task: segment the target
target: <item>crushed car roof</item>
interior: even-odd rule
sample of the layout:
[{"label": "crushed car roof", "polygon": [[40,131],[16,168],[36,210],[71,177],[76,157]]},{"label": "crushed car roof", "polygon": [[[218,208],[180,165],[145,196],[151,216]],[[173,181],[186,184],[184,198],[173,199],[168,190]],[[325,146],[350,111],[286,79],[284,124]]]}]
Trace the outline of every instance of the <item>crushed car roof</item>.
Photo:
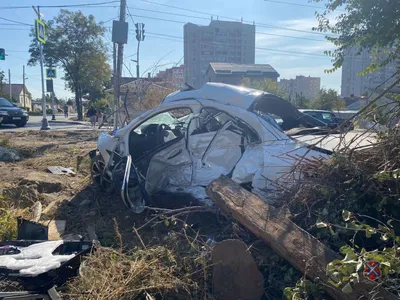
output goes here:
[{"label": "crushed car roof", "polygon": [[221,83],[206,83],[202,88],[195,90],[185,91],[181,91],[168,95],[163,101],[163,103],[167,103],[177,101],[191,99],[202,99],[211,100],[217,102],[221,104],[230,105],[236,106],[247,110],[253,103],[256,98],[263,94],[267,94],[267,93],[257,90],[237,86],[229,85]]}]

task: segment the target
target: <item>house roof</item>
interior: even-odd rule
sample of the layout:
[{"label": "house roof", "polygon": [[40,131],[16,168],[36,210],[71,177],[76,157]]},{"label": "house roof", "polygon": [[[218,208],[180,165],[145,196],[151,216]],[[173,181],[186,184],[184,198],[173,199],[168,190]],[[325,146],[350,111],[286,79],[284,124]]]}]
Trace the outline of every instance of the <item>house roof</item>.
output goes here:
[{"label": "house roof", "polygon": [[274,74],[278,77],[280,76],[278,72],[269,64],[240,64],[228,63],[212,62],[209,66],[214,72],[215,74],[220,75],[250,75],[255,76],[269,75]]},{"label": "house roof", "polygon": [[[11,84],[11,88],[12,96],[15,96],[20,94],[23,90],[23,84]],[[3,84],[2,87],[2,92],[6,94],[7,95],[9,95],[9,85],[7,84]]]}]

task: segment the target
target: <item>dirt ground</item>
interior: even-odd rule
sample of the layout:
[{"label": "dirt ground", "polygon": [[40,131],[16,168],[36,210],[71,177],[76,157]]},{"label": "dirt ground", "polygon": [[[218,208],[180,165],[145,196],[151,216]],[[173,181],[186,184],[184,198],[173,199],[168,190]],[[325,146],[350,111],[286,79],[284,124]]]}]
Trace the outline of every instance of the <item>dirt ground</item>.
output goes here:
[{"label": "dirt ground", "polygon": [[[284,286],[294,285],[301,275],[275,254],[263,243],[249,233],[233,220],[222,217],[218,214],[207,212],[193,213],[181,216],[176,219],[160,216],[155,211],[147,210],[141,214],[136,214],[126,209],[120,197],[115,194],[107,195],[92,184],[90,177],[90,161],[88,152],[96,148],[98,133],[93,131],[55,132],[43,132],[4,133],[0,139],[0,144],[18,151],[23,159],[19,162],[9,163],[0,162],[0,190],[8,206],[25,216],[27,211],[38,200],[42,205],[42,214],[39,221],[66,220],[66,227],[62,238],[80,235],[87,240],[98,239],[102,247],[110,247],[129,254],[136,249],[165,246],[177,258],[179,267],[174,276],[195,282],[197,287],[183,290],[190,291],[190,299],[212,299],[212,285],[209,270],[199,277],[196,270],[199,266],[198,259],[203,257],[208,240],[219,241],[231,238],[240,239],[247,244],[265,280],[265,299],[281,299]],[[196,201],[185,195],[158,195],[151,200],[155,207],[171,209],[197,205]],[[46,170],[48,166],[72,167],[76,172],[76,176],[60,175],[52,174]],[[77,281],[75,285],[69,286],[68,290],[80,293],[86,288],[84,283]],[[191,261],[194,272],[191,272],[189,277],[183,267],[187,259]],[[185,292],[178,298],[187,299],[189,292]],[[178,288],[172,287],[177,290],[171,299],[177,299]],[[0,239],[13,238],[0,235]],[[161,293],[158,289],[153,296]],[[142,288],[149,292],[153,289]],[[93,299],[88,297],[81,299]]]}]

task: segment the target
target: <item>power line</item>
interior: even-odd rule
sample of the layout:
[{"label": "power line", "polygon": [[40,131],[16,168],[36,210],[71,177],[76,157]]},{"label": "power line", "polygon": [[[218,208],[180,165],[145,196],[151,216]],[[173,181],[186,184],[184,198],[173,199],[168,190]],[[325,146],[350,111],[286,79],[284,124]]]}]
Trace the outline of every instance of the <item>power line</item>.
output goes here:
[{"label": "power line", "polygon": [[[335,35],[333,34],[327,34],[319,32],[302,30],[285,27],[268,24],[255,22],[247,21],[240,19],[225,16],[217,15],[220,17],[230,20],[243,23],[254,24],[260,27],[274,28],[291,31],[302,32],[310,34],[325,35],[323,36],[330,35]],[[144,2],[162,6],[180,10],[192,12],[205,15],[212,16],[216,16],[216,15],[195,10],[178,7],[161,3],[148,0],[140,0]]]},{"label": "power line", "polygon": [[325,9],[325,8],[320,6],[316,6],[305,4],[296,3],[290,2],[281,1],[273,0],[265,0],[263,1],[269,2],[283,4],[299,6],[303,7],[314,8],[321,9]]},{"label": "power line", "polygon": [[[194,16],[190,15],[180,14],[168,12],[164,12],[153,10],[137,8],[136,7],[133,9],[138,10],[140,10],[145,11],[158,13],[163,14],[171,15],[181,17],[195,18],[203,20],[210,20],[209,18],[203,17]],[[308,40],[312,41],[325,42],[325,40],[315,39],[302,37],[298,37],[286,35],[275,34],[263,32],[256,32],[256,34],[268,35],[282,37],[297,39]],[[173,20],[172,20],[161,19],[159,20],[172,21],[176,22]],[[182,24],[186,24],[186,22],[182,22]]]},{"label": "power line", "polygon": [[3,20],[11,22],[16,24],[23,25],[31,26],[33,25],[25,23],[17,21],[16,21],[2,17],[0,17],[1,20]]},{"label": "power line", "polygon": [[[327,9],[326,7],[310,5],[309,4],[305,4],[290,2],[274,0],[265,0],[263,1],[269,2],[281,4],[283,4],[297,6],[310,8],[314,8],[322,10],[326,10]],[[343,12],[346,10],[335,9],[337,10],[335,11]]]},{"label": "power line", "polygon": [[[116,3],[119,3],[120,1],[115,0],[113,1],[102,2],[94,3],[89,3],[73,4],[53,5],[39,5],[40,7],[45,8],[59,8],[78,7],[115,7],[118,5],[112,6],[100,6],[100,5]],[[30,9],[33,7],[31,6],[0,6],[0,10],[15,9]]]}]

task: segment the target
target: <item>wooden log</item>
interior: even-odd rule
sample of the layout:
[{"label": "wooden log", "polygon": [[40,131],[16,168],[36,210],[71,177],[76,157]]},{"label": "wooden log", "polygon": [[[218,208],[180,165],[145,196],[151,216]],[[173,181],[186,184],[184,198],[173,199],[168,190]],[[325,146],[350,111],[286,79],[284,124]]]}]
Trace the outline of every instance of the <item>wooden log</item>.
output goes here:
[{"label": "wooden log", "polygon": [[346,294],[340,289],[336,288],[328,283],[328,277],[326,274],[326,267],[328,263],[336,259],[342,259],[338,254],[327,247],[313,236],[299,227],[289,219],[289,215],[284,211],[271,206],[253,194],[241,187],[226,176],[221,176],[219,179],[215,180],[207,187],[206,191],[208,195],[226,214],[230,215],[258,237],[264,241],[279,255],[286,260],[293,266],[311,279],[318,278],[324,282],[326,292],[335,299],[370,299],[373,295],[375,299],[398,299],[395,295],[382,288],[375,283],[367,280],[364,278],[360,278],[360,283],[356,284],[352,293]]}]

